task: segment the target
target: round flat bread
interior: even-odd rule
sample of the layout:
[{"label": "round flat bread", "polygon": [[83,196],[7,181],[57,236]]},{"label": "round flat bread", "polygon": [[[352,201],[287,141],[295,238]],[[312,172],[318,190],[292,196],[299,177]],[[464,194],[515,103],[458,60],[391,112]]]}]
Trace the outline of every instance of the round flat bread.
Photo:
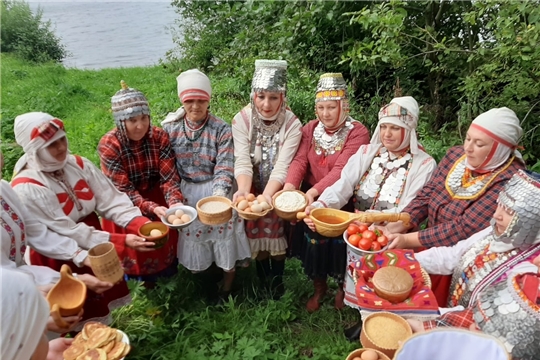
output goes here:
[{"label": "round flat bread", "polygon": [[83,354],[76,359],[78,360],[107,360],[107,356],[106,352],[101,349],[92,349],[87,351]]},{"label": "round flat bread", "polygon": [[110,336],[113,331],[111,328],[105,327],[107,328],[99,328],[92,332],[87,342],[87,347],[90,349],[99,348],[109,342]]},{"label": "round flat bread", "polygon": [[122,342],[116,342],[114,348],[113,346],[112,350],[107,353],[107,360],[118,360],[122,358],[124,353],[125,348],[127,344],[126,344]]},{"label": "round flat bread", "polygon": [[66,349],[63,353],[64,360],[75,360],[86,351],[86,347],[82,344],[73,342],[72,343],[69,348]]}]

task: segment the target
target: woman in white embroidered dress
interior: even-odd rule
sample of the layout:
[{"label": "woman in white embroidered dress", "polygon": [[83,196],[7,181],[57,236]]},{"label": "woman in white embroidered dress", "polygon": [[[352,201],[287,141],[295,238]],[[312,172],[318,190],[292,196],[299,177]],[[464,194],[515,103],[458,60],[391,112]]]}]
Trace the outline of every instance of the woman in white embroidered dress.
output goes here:
[{"label": "woman in white embroidered dress", "polygon": [[[177,78],[178,95],[182,105],[176,112],[170,113],[162,123],[163,128],[169,135],[171,146],[175,154],[177,169],[182,180],[180,184],[185,204],[194,207],[200,199],[211,196],[232,197],[233,177],[233,147],[231,127],[221,119],[212,114],[209,110],[212,90],[209,78],[197,69],[191,69],[180,74]],[[250,257],[250,252],[242,221],[235,212],[229,223],[213,226],[205,225],[197,219],[187,227],[182,229],[179,235],[178,254],[179,262],[195,274],[203,283],[207,298],[214,300],[218,294],[223,299],[228,299],[235,275],[235,263]],[[223,274],[222,288],[218,290],[216,281]],[[219,270],[217,278],[210,272],[215,265]]]},{"label": "woman in white embroidered dress", "polygon": [[[21,115],[15,118],[15,137],[18,144],[22,146],[25,153],[15,165],[15,175],[11,183],[13,189],[27,209],[31,217],[45,225],[49,230],[63,237],[63,242],[42,243],[39,248],[43,254],[31,249],[31,264],[47,266],[58,271],[65,262],[76,273],[92,273],[87,265],[87,250],[100,243],[112,242],[120,256],[128,246],[140,251],[152,251],[153,244],[134,234],[140,226],[150,220],[140,215],[140,210],[133,206],[127,195],[119,192],[105,176],[87,159],[69,154],[67,140],[63,122],[45,113],[34,112]],[[99,295],[92,291],[88,291],[83,318],[110,323],[110,309],[128,303],[130,298],[126,283],[123,281]],[[101,230],[98,214],[126,228],[131,234],[112,234]],[[77,327],[82,327],[83,321]]]},{"label": "woman in white embroidered dress", "polygon": [[[0,263],[2,270],[7,268],[23,272],[31,276],[36,284],[43,293],[47,293],[59,279],[60,275],[57,271],[45,266],[27,265],[24,260],[24,255],[28,245],[39,249],[43,243],[45,249],[53,252],[47,255],[62,257],[63,247],[70,247],[70,239],[59,235],[47,229],[45,225],[35,220],[30,214],[14,192],[9,183],[2,179],[0,183],[0,204],[2,211],[0,220],[1,226],[1,240]],[[79,274],[79,279],[85,283],[87,287],[97,293],[101,293],[111,288],[113,284],[101,281],[89,274]],[[62,333],[73,327],[80,320],[80,316],[63,317],[63,321],[69,325],[68,329],[58,327],[50,316],[47,325],[47,330]],[[52,248],[48,247],[47,243],[59,243],[58,247]],[[0,171],[3,166],[3,157],[0,151]]]},{"label": "woman in white embroidered dress", "polygon": [[[379,122],[370,144],[361,146],[359,150],[349,160],[341,172],[341,178],[333,185],[327,188],[311,206],[306,209],[307,214],[314,207],[326,207],[340,209],[352,198],[356,210],[363,211],[401,212],[427,182],[436,168],[436,163],[434,159],[420,148],[417,141],[416,131],[419,115],[419,108],[415,99],[409,96],[395,98],[379,111]],[[356,296],[355,287],[351,272],[347,271],[345,282],[345,304],[359,310],[358,300]],[[360,321],[356,325],[346,331],[346,336],[351,339],[358,339],[361,323]],[[360,258],[348,248],[347,252],[348,264],[355,262]],[[312,230],[316,231],[314,224],[310,219],[304,219]]]},{"label": "woman in white embroidered dress", "polygon": [[[256,60],[251,93],[251,103],[245,107],[234,117],[232,125],[235,158],[234,171],[239,190],[234,194],[233,201],[239,196],[245,196],[251,193],[262,194],[270,204],[272,196],[282,188],[287,174],[287,170],[300,144],[302,124],[286,106],[286,76],[287,62],[280,60]],[[284,231],[284,222],[272,212],[256,221],[246,221],[246,233],[250,243],[252,258],[256,259],[257,273],[262,285],[269,285],[274,298],[279,298],[284,292],[283,279],[287,242]]]}]

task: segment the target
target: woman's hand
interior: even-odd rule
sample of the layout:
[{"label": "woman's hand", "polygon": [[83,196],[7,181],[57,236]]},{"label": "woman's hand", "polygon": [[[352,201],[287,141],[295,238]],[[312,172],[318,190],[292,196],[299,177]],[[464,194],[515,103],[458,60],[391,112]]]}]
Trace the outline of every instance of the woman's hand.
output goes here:
[{"label": "woman's hand", "polygon": [[283,190],[288,191],[292,190],[296,190],[296,188],[293,184],[289,183],[287,183],[283,186]]},{"label": "woman's hand", "polygon": [[388,249],[395,249],[393,248],[402,249],[413,249],[423,246],[419,241],[418,232],[413,233],[403,234],[399,234],[391,233],[386,235],[388,239],[390,244]]},{"label": "woman's hand", "polygon": [[246,197],[250,193],[242,190],[237,190],[233,195],[233,200],[232,198],[233,203],[237,201],[237,198],[241,196]]},{"label": "woman's hand", "polygon": [[159,206],[154,209],[154,214],[159,218],[166,215],[166,213],[168,210],[169,209],[163,206]]},{"label": "woman's hand", "polygon": [[152,247],[156,244],[152,242],[148,242],[143,238],[133,234],[127,234],[126,236],[125,245],[137,251],[144,252],[153,251],[156,249],[152,248]]},{"label": "woman's hand", "polygon": [[65,333],[71,331],[79,322],[82,319],[83,311],[82,309],[78,314],[74,316],[62,317],[62,320],[68,324],[68,327],[61,327],[57,325],[52,317],[50,315],[47,321],[47,325],[46,327],[48,331],[50,331],[58,333]]},{"label": "woman's hand", "polygon": [[66,349],[70,347],[74,339],[70,338],[57,338],[49,341],[49,349],[46,360],[63,360],[63,353]]},{"label": "woman's hand", "polygon": [[314,188],[310,188],[306,193],[306,195],[308,199],[308,205],[311,205],[315,200],[315,198],[319,196],[319,192]]},{"label": "woman's hand", "polygon": [[78,277],[83,283],[85,283],[88,288],[98,294],[100,294],[108,290],[114,286],[114,284],[107,282],[102,281],[96,278],[96,277],[89,274],[79,274]]},{"label": "woman's hand", "polygon": [[308,218],[308,216],[313,208],[312,206],[307,206],[304,211],[306,215],[306,216],[303,220],[307,226],[308,226],[311,231],[316,232],[315,224],[313,222],[309,216]]}]

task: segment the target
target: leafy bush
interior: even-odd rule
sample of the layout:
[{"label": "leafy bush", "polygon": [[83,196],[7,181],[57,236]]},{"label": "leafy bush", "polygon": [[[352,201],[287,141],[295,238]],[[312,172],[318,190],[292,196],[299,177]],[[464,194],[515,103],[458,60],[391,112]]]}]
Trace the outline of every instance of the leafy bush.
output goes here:
[{"label": "leafy bush", "polygon": [[2,52],[11,52],[15,53],[23,59],[35,62],[41,62],[54,61],[59,62],[66,57],[67,53],[59,38],[53,32],[50,21],[42,21],[42,11],[39,7],[35,15],[33,14],[28,4],[22,0],[1,0],[1,32],[0,47]]},{"label": "leafy bush", "polygon": [[184,35],[179,41],[181,60],[189,62],[191,67],[200,67],[222,75],[237,78],[249,85],[255,58],[288,59],[292,82],[288,88],[304,93],[289,93],[290,106],[303,120],[312,118],[312,97],[306,95],[313,92],[317,75],[323,72],[342,72],[351,85],[356,102],[352,107],[357,118],[373,128],[378,108],[391,99],[396,78],[400,79],[404,95],[413,95],[423,107],[421,124],[426,126],[419,132],[431,139],[423,143],[440,153],[440,145],[452,145],[461,140],[474,117],[491,108],[505,106],[514,110],[522,121],[524,132],[524,157],[529,165],[540,166],[540,148],[534,145],[539,141],[540,91],[540,48],[538,44],[540,37],[540,8],[537,1],[520,2],[495,0],[477,1],[408,1],[394,0],[382,2],[362,1],[222,1],[176,1],[174,3],[183,19],[179,26]]}]

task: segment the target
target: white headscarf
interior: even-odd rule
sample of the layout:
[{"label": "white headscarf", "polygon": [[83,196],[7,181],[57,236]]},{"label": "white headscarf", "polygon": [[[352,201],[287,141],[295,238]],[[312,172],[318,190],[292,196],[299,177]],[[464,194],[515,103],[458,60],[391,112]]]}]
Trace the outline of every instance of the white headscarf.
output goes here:
[{"label": "white headscarf", "polygon": [[490,152],[482,164],[475,168],[468,164],[467,159],[465,163],[470,170],[477,170],[490,171],[499,167],[507,161],[512,154],[519,159],[522,159],[520,152],[516,149],[523,134],[523,131],[520,125],[520,121],[514,111],[508,108],[505,107],[501,108],[495,108],[483,113],[476,117],[472,123],[470,128],[478,129],[495,141]]},{"label": "white headscarf", "polygon": [[1,321],[2,329],[0,333],[1,340],[0,349],[1,359],[10,360],[29,360],[33,354],[44,332],[49,313],[49,307],[46,301],[34,284],[31,278],[26,274],[3,267],[0,269],[1,275]]},{"label": "white headscarf", "polygon": [[412,154],[417,154],[419,150],[416,131],[419,115],[419,106],[416,100],[410,96],[393,98],[390,103],[381,108],[379,112],[379,121],[376,129],[371,139],[371,144],[382,144],[380,137],[380,125],[384,123],[389,123],[400,127],[404,129],[404,133],[403,140],[397,150],[403,150],[410,146],[410,150]]},{"label": "white headscarf", "polygon": [[22,147],[25,153],[17,162],[13,172],[18,173],[26,165],[32,169],[40,171],[50,172],[62,169],[69,158],[61,162],[52,157],[46,148],[50,144],[59,139],[66,136],[63,122],[47,113],[37,112],[32,112],[17,116],[15,119],[14,128],[16,142]]},{"label": "white headscarf", "polygon": [[178,95],[181,102],[189,100],[197,100],[195,99],[210,101],[212,90],[209,78],[203,73],[197,69],[192,69],[181,73],[177,78],[177,85]]}]

